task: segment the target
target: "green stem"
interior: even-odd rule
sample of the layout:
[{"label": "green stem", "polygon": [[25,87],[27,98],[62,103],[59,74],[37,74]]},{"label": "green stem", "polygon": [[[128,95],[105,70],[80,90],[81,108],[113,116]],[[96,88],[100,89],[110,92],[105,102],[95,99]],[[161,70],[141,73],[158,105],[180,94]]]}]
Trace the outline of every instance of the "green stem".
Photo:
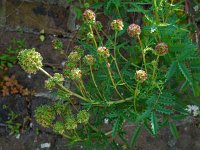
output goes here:
[{"label": "green stem", "polygon": [[156,23],[160,22],[159,21],[158,10],[157,4],[157,0],[154,0],[155,13],[156,19]]},{"label": "green stem", "polygon": [[93,41],[96,48],[98,48],[96,40],[94,36],[93,30],[91,25],[89,25],[90,31],[92,33],[93,37]]},{"label": "green stem", "polygon": [[124,84],[127,89],[131,92],[132,92],[132,88],[125,82],[123,77],[122,76],[120,71],[119,68],[117,61],[116,50],[116,46],[117,34],[117,30],[115,33],[114,47],[114,59],[115,65],[117,69],[117,71],[119,75],[121,80]]},{"label": "green stem", "polygon": [[137,35],[138,39],[142,52],[143,61],[146,73],[147,73],[146,62],[145,56],[145,52],[143,48],[141,40],[139,34],[138,37]]},{"label": "green stem", "polygon": [[159,61],[159,54],[156,59],[156,61],[154,65],[153,73],[152,78],[152,83],[155,79],[156,73],[158,61]]},{"label": "green stem", "polygon": [[[80,96],[80,95],[73,92],[68,89],[61,84],[59,83],[55,83],[59,86],[65,91],[71,95],[75,96],[75,97],[79,98],[84,101],[89,102],[90,102],[87,98]],[[42,68],[40,67],[39,69],[48,76],[48,77],[53,78],[51,75]]]},{"label": "green stem", "polygon": [[92,67],[90,64],[90,70],[93,82],[97,90],[100,97],[104,100],[105,100],[101,93],[100,92],[96,83],[93,72]]},{"label": "green stem", "polygon": [[109,66],[107,65],[109,64],[107,58],[106,60],[106,64],[109,75],[114,88],[117,93],[120,97],[120,98],[124,99],[119,92],[116,87],[116,85],[114,79],[113,79],[111,71]]},{"label": "green stem", "polygon": [[137,111],[136,103],[136,99],[138,88],[139,82],[137,82],[134,94],[134,109],[136,113]]}]

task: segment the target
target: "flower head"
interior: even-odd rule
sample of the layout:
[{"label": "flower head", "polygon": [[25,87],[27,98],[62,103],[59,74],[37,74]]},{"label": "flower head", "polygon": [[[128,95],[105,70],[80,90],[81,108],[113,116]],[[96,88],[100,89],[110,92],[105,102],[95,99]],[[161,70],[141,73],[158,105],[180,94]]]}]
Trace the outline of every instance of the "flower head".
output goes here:
[{"label": "flower head", "polygon": [[74,80],[80,80],[82,76],[82,73],[80,69],[79,68],[75,68],[71,70],[71,79]]},{"label": "flower head", "polygon": [[53,77],[48,79],[48,80],[45,81],[45,89],[46,87],[49,91],[50,90],[56,86],[56,83],[60,83],[64,82],[64,78],[62,74],[58,73],[55,73]]},{"label": "flower head", "polygon": [[95,19],[96,20],[94,11],[93,11],[90,9],[86,9],[83,14],[83,17],[86,22],[90,24],[91,24],[95,23]]},{"label": "flower head", "polygon": [[136,72],[136,80],[139,81],[143,82],[147,79],[147,75],[145,71],[143,70],[139,70],[137,71]]},{"label": "flower head", "polygon": [[139,25],[134,24],[130,24],[132,25],[129,25],[128,29],[128,33],[130,37],[139,36],[141,34],[141,30]]},{"label": "flower head", "polygon": [[41,53],[36,52],[35,49],[36,48],[31,48],[33,49],[25,49],[20,52],[19,51],[18,58],[20,66],[24,69],[23,70],[30,74],[32,73],[36,73],[39,69],[39,68],[43,66],[42,63],[43,58],[42,57],[40,54]]},{"label": "flower head", "polygon": [[168,47],[166,43],[162,42],[160,43],[158,43],[155,48],[155,53],[158,55],[164,55],[168,53]]},{"label": "flower head", "polygon": [[84,51],[81,47],[76,45],[73,49],[73,51],[78,52],[78,54],[82,57],[84,53]]},{"label": "flower head", "polygon": [[77,115],[77,122],[80,123],[84,123],[84,124],[88,123],[89,119],[89,113],[85,110],[81,110]]},{"label": "flower head", "polygon": [[84,61],[89,65],[93,65],[94,64],[96,60],[94,56],[92,55],[88,55],[90,54],[86,55],[84,58]]},{"label": "flower head", "polygon": [[71,51],[68,57],[68,62],[78,62],[81,58],[80,54],[76,51],[72,51],[72,53]]},{"label": "flower head", "polygon": [[104,47],[100,47],[97,49],[97,53],[102,57],[106,58],[110,56],[110,54],[108,48]]},{"label": "flower head", "polygon": [[74,116],[70,116],[66,118],[65,121],[65,128],[68,130],[73,130],[77,128],[77,123],[75,119],[75,118],[72,117]]},{"label": "flower head", "polygon": [[122,20],[118,19],[117,20],[113,20],[111,24],[112,29],[116,31],[120,31],[123,30],[124,25]]},{"label": "flower head", "polygon": [[199,113],[200,115],[199,107],[196,105],[187,105],[187,106],[186,110],[194,116],[198,116]]}]

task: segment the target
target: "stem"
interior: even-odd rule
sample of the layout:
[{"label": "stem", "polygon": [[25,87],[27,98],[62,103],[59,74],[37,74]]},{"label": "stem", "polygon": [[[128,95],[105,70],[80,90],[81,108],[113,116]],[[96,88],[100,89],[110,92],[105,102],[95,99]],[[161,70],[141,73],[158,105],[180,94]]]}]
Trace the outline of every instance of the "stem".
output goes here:
[{"label": "stem", "polygon": [[154,65],[153,73],[152,78],[152,83],[155,79],[156,73],[158,61],[159,61],[159,54],[156,59],[156,61]]},{"label": "stem", "polygon": [[93,37],[93,41],[96,48],[98,48],[96,40],[94,36],[93,29],[92,31],[92,27],[93,26],[89,25],[90,31],[92,33]]},{"label": "stem", "polygon": [[155,13],[156,19],[156,23],[160,22],[159,21],[158,10],[157,4],[157,0],[154,0]]},{"label": "stem", "polygon": [[115,65],[117,69],[119,75],[122,82],[124,82],[125,87],[131,92],[132,92],[132,88],[125,82],[122,76],[117,63],[116,49],[117,32],[116,30],[115,34],[114,47],[114,59]]},{"label": "stem", "polygon": [[[59,83],[55,83],[59,86],[65,91],[71,95],[75,96],[75,97],[79,98],[84,101],[88,102],[90,101],[86,98],[81,96],[80,95],[73,92],[68,89],[61,84]],[[40,66],[39,70],[40,70],[48,76],[48,77],[53,78],[51,75],[42,68]]]},{"label": "stem", "polygon": [[97,26],[94,26],[95,32],[96,32],[99,39],[101,43],[102,46],[103,44],[103,43],[98,31],[96,27]]},{"label": "stem", "polygon": [[136,99],[138,88],[139,82],[137,82],[134,94],[134,108],[135,112],[137,112],[136,103]]},{"label": "stem", "polygon": [[120,97],[120,98],[124,99],[119,92],[116,87],[116,85],[114,79],[113,79],[111,71],[108,65],[109,64],[107,58],[106,60],[106,64],[107,68],[110,78],[115,90]]},{"label": "stem", "polygon": [[139,35],[136,37],[138,37],[138,41],[139,41],[142,52],[143,61],[146,73],[147,73],[146,62],[145,56],[145,52],[143,48],[141,40]]},{"label": "stem", "polygon": [[92,67],[90,64],[90,70],[93,82],[97,90],[100,97],[104,100],[105,100],[101,93],[100,92],[96,83],[93,72]]}]

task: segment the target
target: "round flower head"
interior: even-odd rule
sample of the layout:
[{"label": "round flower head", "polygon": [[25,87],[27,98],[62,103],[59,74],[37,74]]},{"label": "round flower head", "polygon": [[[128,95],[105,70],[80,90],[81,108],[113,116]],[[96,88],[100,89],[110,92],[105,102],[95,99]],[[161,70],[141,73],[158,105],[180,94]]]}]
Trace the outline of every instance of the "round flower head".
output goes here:
[{"label": "round flower head", "polygon": [[82,57],[84,53],[84,51],[80,46],[76,46],[73,48],[73,51],[79,52],[77,53]]},{"label": "round flower head", "polygon": [[43,58],[42,57],[40,54],[41,53],[36,52],[34,47],[33,49],[32,47],[32,49],[28,49],[22,50],[20,53],[19,51],[18,58],[20,66],[24,69],[23,70],[30,74],[32,73],[36,73],[39,69],[39,68],[43,66],[42,63]]},{"label": "round flower head", "polygon": [[70,117],[69,117],[65,119],[65,128],[68,130],[73,130],[77,128],[77,123],[75,119],[76,118]]},{"label": "round flower head", "polygon": [[111,24],[112,29],[116,31],[120,31],[123,30],[124,25],[122,20],[118,19],[117,20],[113,20]]},{"label": "round flower head", "polygon": [[168,47],[166,43],[162,42],[160,43],[158,43],[155,48],[155,53],[158,55],[164,55],[168,53]]},{"label": "round flower head", "polygon": [[134,24],[130,24],[132,25],[129,25],[128,29],[128,33],[130,37],[139,36],[141,34],[141,30],[139,25]]},{"label": "round flower head", "polygon": [[145,71],[143,70],[139,70],[137,71],[136,72],[136,80],[139,81],[143,82],[147,79],[147,75]]},{"label": "round flower head", "polygon": [[106,58],[110,56],[110,54],[108,48],[104,47],[100,47],[97,49],[97,53],[102,57]]},{"label": "round flower head", "polygon": [[90,39],[92,39],[94,37],[93,33],[89,32],[87,34],[87,38]]},{"label": "round flower head", "polygon": [[88,123],[89,119],[89,113],[85,110],[80,111],[77,115],[77,122],[80,123],[84,123],[84,124]]},{"label": "round flower head", "polygon": [[71,70],[71,79],[74,80],[80,80],[82,76],[82,73],[80,69],[79,68],[75,68]]},{"label": "round flower head", "polygon": [[81,57],[79,53],[76,51],[72,52],[71,52],[68,57],[68,62],[78,62],[79,61]]},{"label": "round flower head", "polygon": [[84,57],[84,61],[89,65],[93,65],[95,62],[96,61],[93,55],[87,55]]},{"label": "round flower head", "polygon": [[83,14],[83,17],[86,22],[90,24],[95,23],[95,14],[92,10],[88,9],[86,9]]}]

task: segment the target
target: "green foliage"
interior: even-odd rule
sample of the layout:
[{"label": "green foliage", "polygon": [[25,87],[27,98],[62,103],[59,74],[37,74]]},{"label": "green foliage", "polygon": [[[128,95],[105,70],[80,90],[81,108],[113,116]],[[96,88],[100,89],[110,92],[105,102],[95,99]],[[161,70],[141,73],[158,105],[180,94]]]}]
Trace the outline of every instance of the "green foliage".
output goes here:
[{"label": "green foliage", "polygon": [[[132,149],[137,139],[142,128],[144,128],[151,136],[156,136],[162,128],[168,126],[173,136],[177,139],[178,133],[175,124],[177,120],[181,120],[188,116],[187,105],[194,103],[195,96],[200,95],[199,78],[200,62],[200,58],[197,52],[197,46],[192,42],[191,37],[190,25],[187,24],[187,15],[183,13],[184,7],[183,2],[172,2],[160,0],[152,1],[148,0],[140,1],[128,1],[110,0],[100,1],[97,0],[93,1],[88,1],[86,5],[81,5],[80,11],[85,7],[94,9],[95,12],[103,12],[95,14],[92,10],[84,11],[83,22],[77,34],[77,43],[82,47],[75,47],[68,57],[63,72],[65,80],[70,80],[76,89],[64,86],[64,83],[57,81],[53,82],[56,95],[60,98],[58,103],[52,105],[39,107],[36,111],[36,118],[41,125],[52,128],[57,133],[62,135],[70,140],[70,145],[81,143],[87,149],[118,149],[125,147]],[[124,123],[129,123],[136,124],[137,127],[130,142],[125,140],[126,131],[124,128]],[[101,15],[110,22],[114,23],[118,28],[114,31],[108,27],[98,28],[100,23],[96,21]],[[118,138],[125,144],[122,146],[118,146],[116,140]],[[91,63],[85,63],[85,58],[90,58]],[[78,107],[75,105],[76,99],[81,103]],[[111,19],[121,19],[119,24]],[[45,70],[39,69],[49,76],[50,76]],[[107,130],[107,123],[112,127]],[[193,89],[193,95],[189,94]],[[108,122],[103,123],[106,118]],[[194,104],[199,104],[196,100]],[[48,119],[44,118],[44,113]],[[90,38],[87,37],[89,32]]]},{"label": "green foliage", "polygon": [[13,38],[13,39],[10,44],[10,46],[6,49],[4,53],[0,55],[0,69],[11,68],[15,63],[16,65],[17,59],[17,55],[21,49],[25,48],[26,46],[25,40],[21,39],[23,40]]}]

